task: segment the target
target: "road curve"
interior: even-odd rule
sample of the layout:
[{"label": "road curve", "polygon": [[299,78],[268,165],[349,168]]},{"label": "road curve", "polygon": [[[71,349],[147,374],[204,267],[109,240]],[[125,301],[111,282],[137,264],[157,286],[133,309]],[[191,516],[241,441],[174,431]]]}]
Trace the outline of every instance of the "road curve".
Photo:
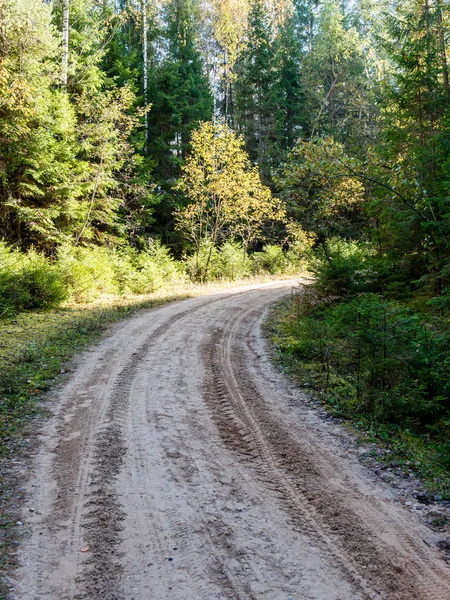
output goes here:
[{"label": "road curve", "polygon": [[450,600],[450,572],[436,550],[434,535],[346,451],[339,426],[321,421],[305,402],[300,392],[272,365],[261,327],[270,305],[289,293],[292,282],[278,282],[224,291],[171,304],[138,315],[116,326],[102,342],[82,356],[73,375],[57,392],[53,401],[55,415],[46,425],[29,484],[24,520],[30,534],[19,551],[21,565],[15,577],[13,598],[27,600],[251,600],[368,600]]}]

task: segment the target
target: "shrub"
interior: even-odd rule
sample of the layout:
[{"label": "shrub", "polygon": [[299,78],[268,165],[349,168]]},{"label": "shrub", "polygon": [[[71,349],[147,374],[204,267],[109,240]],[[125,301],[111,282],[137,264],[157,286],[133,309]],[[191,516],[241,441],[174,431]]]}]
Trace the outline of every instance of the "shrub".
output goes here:
[{"label": "shrub", "polygon": [[145,251],[139,252],[133,252],[131,255],[131,269],[126,283],[132,293],[151,293],[166,286],[184,282],[185,278],[183,271],[182,265],[176,261],[170,254],[168,249],[162,245],[158,241],[154,241]]},{"label": "shrub", "polygon": [[58,256],[58,265],[61,272],[70,297],[77,301],[91,301],[103,293],[118,293],[120,286],[116,278],[115,261],[115,254],[110,250],[103,247],[80,247],[64,246],[59,249]]},{"label": "shrub", "polygon": [[25,254],[10,248],[4,243],[0,241],[0,315],[9,316],[23,310],[54,307],[60,304],[67,296],[62,275],[56,266],[45,257],[32,250]]},{"label": "shrub", "polygon": [[103,293],[134,293],[141,294],[154,292],[167,285],[171,285],[184,281],[183,267],[173,259],[168,250],[158,242],[154,242],[145,250],[140,252],[130,247],[125,246],[119,249],[113,250],[102,247],[66,247],[59,249],[58,262],[63,273],[72,298],[78,301],[89,301]]},{"label": "shrub", "polygon": [[190,279],[195,282],[204,282],[215,279],[217,271],[215,267],[217,263],[218,249],[208,240],[204,240],[194,254],[184,256],[184,263],[186,271]]},{"label": "shrub", "polygon": [[256,252],[251,255],[252,267],[252,272],[256,274],[260,274],[264,273],[275,274],[284,272],[288,266],[288,262],[282,248],[280,246],[270,245],[264,246],[264,247],[262,252]]},{"label": "shrub", "polygon": [[220,249],[216,257],[216,261],[215,270],[216,278],[220,278],[228,280],[233,280],[246,277],[251,274],[251,262],[248,256],[244,251],[242,245],[237,243],[227,242]]},{"label": "shrub", "polygon": [[375,294],[362,294],[353,299],[330,306],[323,305],[308,314],[304,314],[296,323],[295,336],[300,342],[296,347],[300,358],[320,365],[321,385],[336,392],[333,382],[337,378],[346,378],[353,383],[354,394],[341,399],[349,411],[369,414],[382,423],[393,423],[421,431],[450,412],[450,339],[447,333],[440,333],[431,320],[400,305]]},{"label": "shrub", "polygon": [[384,269],[382,263],[376,259],[368,246],[364,244],[339,240],[332,240],[329,244],[327,249],[317,252],[311,263],[311,268],[315,276],[317,288],[325,294],[344,296],[354,293],[367,292],[377,292],[382,290],[383,284],[383,278],[382,273]]},{"label": "shrub", "polygon": [[185,264],[187,272],[193,281],[198,281],[233,280],[248,276],[251,272],[251,265],[249,257],[245,254],[241,244],[232,242],[228,242],[219,248],[212,245],[210,241],[206,240],[201,246],[199,251],[195,254],[185,258]]}]

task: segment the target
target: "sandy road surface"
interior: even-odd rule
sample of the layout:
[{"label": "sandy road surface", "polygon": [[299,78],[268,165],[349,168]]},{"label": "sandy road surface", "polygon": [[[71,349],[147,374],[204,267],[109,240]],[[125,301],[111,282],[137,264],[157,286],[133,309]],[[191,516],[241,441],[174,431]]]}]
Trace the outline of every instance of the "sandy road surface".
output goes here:
[{"label": "sandy road surface", "polygon": [[13,597],[18,599],[187,600],[257,599],[272,600],[358,600],[372,598],[392,600],[450,600],[450,573],[434,548],[434,536],[352,457],[341,444],[339,427],[319,420],[290,383],[271,365],[261,328],[268,306],[289,292],[292,281],[231,290],[171,304],[136,316],[116,326],[110,335],[80,359],[77,369],[54,399],[55,417],[47,424],[30,483],[25,519],[31,533],[20,551],[22,566],[18,572]]}]

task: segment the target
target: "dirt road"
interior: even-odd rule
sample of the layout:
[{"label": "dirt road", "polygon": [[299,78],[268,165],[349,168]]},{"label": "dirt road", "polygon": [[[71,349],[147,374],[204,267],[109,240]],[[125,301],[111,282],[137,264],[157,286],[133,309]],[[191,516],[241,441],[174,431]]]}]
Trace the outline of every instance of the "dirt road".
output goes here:
[{"label": "dirt road", "polygon": [[116,326],[108,337],[81,358],[75,372],[57,393],[54,402],[55,417],[47,423],[30,484],[24,524],[31,533],[22,548],[13,598],[32,600],[123,600],[304,600],[359,600],[373,598],[392,600],[450,600],[450,571],[435,548],[434,535],[396,501],[393,493],[360,465],[343,444],[341,428],[318,418],[299,392],[271,365],[261,326],[269,306],[291,290],[289,281],[226,291],[175,303],[134,317]]}]

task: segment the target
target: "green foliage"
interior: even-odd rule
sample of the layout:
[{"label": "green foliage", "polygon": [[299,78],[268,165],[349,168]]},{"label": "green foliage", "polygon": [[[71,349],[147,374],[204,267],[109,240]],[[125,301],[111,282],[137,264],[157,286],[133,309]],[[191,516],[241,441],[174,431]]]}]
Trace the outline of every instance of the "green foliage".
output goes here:
[{"label": "green foliage", "polygon": [[113,250],[102,247],[64,247],[59,250],[58,259],[58,265],[63,275],[72,300],[88,302],[103,294],[148,294],[164,288],[185,282],[182,265],[174,260],[167,249],[158,242],[152,242],[148,248],[140,252],[129,247]]},{"label": "green foliage", "polygon": [[278,163],[283,152],[292,148],[300,135],[306,128],[306,117],[305,104],[306,94],[304,78],[302,70],[302,61],[304,57],[304,37],[303,32],[306,15],[301,13],[301,8],[297,3],[291,14],[287,16],[280,26],[277,37],[274,42],[274,95],[276,108],[274,112],[275,122],[275,129],[271,136],[272,140],[276,137],[276,146],[271,152],[271,158]]},{"label": "green foliage", "polygon": [[25,244],[38,241],[43,245],[45,237],[52,241],[63,236],[55,224],[61,214],[61,204],[68,190],[64,188],[72,168],[76,173],[74,117],[73,110],[61,92],[54,88],[55,72],[54,61],[58,51],[58,42],[55,31],[51,24],[51,7],[38,0],[25,1],[19,0],[7,0],[0,5],[0,18],[3,24],[0,39],[0,237],[17,241],[25,237]]},{"label": "green foliage", "polygon": [[250,274],[251,270],[251,265],[250,260],[242,245],[237,243],[227,242],[220,249],[218,257],[218,264],[216,270],[218,278],[219,277],[230,281],[244,278]]},{"label": "green foliage", "polygon": [[246,35],[246,44],[237,63],[237,70],[236,99],[240,129],[244,135],[247,151],[253,161],[257,161],[260,169],[266,178],[268,174],[268,164],[269,140],[274,128],[273,117],[275,109],[275,100],[273,89],[275,81],[274,70],[274,51],[271,43],[273,25],[269,17],[268,8],[262,0],[251,0]]},{"label": "green foliage", "polygon": [[325,295],[345,296],[365,292],[381,292],[384,288],[384,268],[383,261],[379,260],[367,243],[349,242],[335,238],[328,243],[325,249],[319,249],[312,259],[310,267],[316,278],[317,288]]},{"label": "green foliage", "polygon": [[118,287],[116,279],[113,258],[111,251],[104,247],[82,247],[62,246],[58,252],[58,266],[63,274],[66,286],[71,298],[78,302],[85,301],[89,302],[103,293],[113,294],[118,292]]},{"label": "green foliage", "polygon": [[149,192],[148,177],[136,178],[141,162],[134,154],[130,139],[139,122],[140,112],[134,109],[135,96],[128,85],[118,88],[105,78],[99,65],[103,56],[108,28],[97,5],[90,0],[77,0],[70,3],[71,14],[68,94],[54,85],[61,80],[59,33],[51,21],[61,28],[60,3],[54,3],[53,7],[41,1],[5,0],[0,8],[4,26],[0,38],[0,237],[26,248],[31,245],[51,253],[57,245],[83,241],[101,243],[115,241],[127,234],[127,224],[135,228],[136,218],[129,218],[130,207],[139,202],[143,207],[138,219],[148,221],[148,213],[152,211],[152,203],[148,202]]},{"label": "green foliage", "polygon": [[[420,315],[394,303],[384,300],[379,295],[363,294],[349,302],[342,303],[326,312],[324,318],[328,322],[331,345],[329,363],[338,373],[351,374],[355,381],[357,401],[361,403],[361,409],[372,413],[376,419],[386,423],[392,423],[421,431],[427,426],[434,423],[450,411],[450,380],[447,367],[450,357],[448,348],[449,336],[441,333],[429,322]],[[339,340],[345,344],[345,352],[339,345]]]},{"label": "green foliage", "polygon": [[27,254],[23,254],[18,251],[10,249],[4,243],[0,241],[0,318],[25,310],[47,308],[59,305],[67,296],[63,279],[59,270],[44,257],[33,250],[29,250]]},{"label": "green foliage", "polygon": [[175,260],[169,250],[158,241],[150,241],[146,248],[140,251],[127,245],[117,248],[61,245],[55,259],[49,259],[33,250],[24,253],[10,248],[0,241],[0,319],[26,310],[52,308],[69,299],[72,303],[89,303],[103,295],[149,294],[189,283],[245,278],[253,273],[280,273],[290,270],[299,270],[298,253],[284,254],[281,248],[274,246],[266,246],[263,252],[248,255],[239,243],[227,242],[220,247],[214,246],[209,240],[205,240],[198,252],[180,261]]},{"label": "green foliage", "polygon": [[283,198],[286,202],[288,215],[302,226],[304,230],[315,235],[317,243],[324,245],[330,238],[338,235],[348,237],[357,235],[360,225],[360,211],[364,196],[364,187],[359,180],[351,176],[346,165],[357,168],[359,161],[346,155],[343,146],[330,138],[317,138],[310,141],[301,141],[290,151],[275,180]]},{"label": "green foliage", "polygon": [[386,74],[380,106],[380,141],[372,171],[374,177],[389,187],[374,189],[370,210],[377,223],[376,240],[383,252],[391,255],[396,263],[411,269],[410,279],[421,279],[421,286],[431,295],[438,295],[447,284],[446,267],[449,258],[448,181],[448,150],[450,137],[449,120],[450,92],[447,39],[450,8],[444,3],[416,2],[409,0],[404,2],[395,2],[385,16],[385,30],[380,44],[392,63],[390,72]]},{"label": "green foliage", "polygon": [[[237,136],[225,125],[209,123],[202,123],[192,136],[192,151],[182,169],[183,175],[178,185],[179,189],[186,193],[191,201],[177,216],[177,226],[187,239],[193,242],[196,253],[202,253],[206,243],[216,246],[230,240],[240,239],[245,249],[261,234],[263,226],[271,221],[282,221],[284,217],[284,210],[279,200],[273,197],[269,189],[262,184],[258,171],[251,165],[248,155],[243,149],[243,139]],[[205,264],[205,276],[207,277],[209,264],[208,259]]]},{"label": "green foliage", "polygon": [[173,258],[167,248],[163,246],[158,242],[154,240],[147,249],[141,252],[129,252],[129,258],[130,268],[126,277],[122,282],[124,289],[137,294],[149,293],[178,284],[184,283],[185,279],[182,265]]},{"label": "green foliage", "polygon": [[165,28],[164,33],[168,47],[164,57],[151,74],[149,91],[153,109],[149,114],[149,129],[150,137],[148,152],[155,164],[155,173],[162,182],[179,177],[180,164],[188,152],[191,134],[201,121],[209,120],[212,116],[213,108],[213,100],[205,72],[204,61],[198,49],[198,23],[199,7],[196,0],[170,0],[164,5],[163,14]]},{"label": "green foliage", "polygon": [[376,294],[364,293],[344,302],[336,303],[331,297],[324,297],[309,289],[279,310],[273,325],[274,337],[283,360],[301,382],[324,394],[324,398],[337,416],[370,422],[377,431],[389,431],[391,436],[403,449],[407,446],[421,448],[426,444],[430,447],[426,460],[423,455],[425,474],[434,473],[450,461],[450,449],[447,438],[450,415],[450,334],[438,320],[432,319]]},{"label": "green foliage", "polygon": [[376,108],[373,90],[377,80],[373,52],[369,40],[363,42],[365,35],[361,36],[356,28],[346,17],[344,5],[337,0],[325,0],[321,4],[317,18],[317,33],[312,41],[312,47],[305,60],[304,74],[307,110],[310,116],[308,125],[310,135],[331,135],[340,141],[351,145],[355,150],[364,151],[367,144],[371,142],[374,134],[372,120]]},{"label": "green foliage", "polygon": [[220,280],[232,280],[246,277],[251,274],[251,263],[241,244],[231,242],[227,242],[220,247],[213,245],[211,240],[205,239],[196,253],[185,258],[185,264],[187,272],[192,281],[198,281],[202,282]]},{"label": "green foliage", "polygon": [[252,265],[252,272],[256,274],[266,273],[275,274],[284,272],[288,266],[288,262],[282,248],[278,246],[270,245],[266,245],[261,252],[256,252],[251,255]]}]

